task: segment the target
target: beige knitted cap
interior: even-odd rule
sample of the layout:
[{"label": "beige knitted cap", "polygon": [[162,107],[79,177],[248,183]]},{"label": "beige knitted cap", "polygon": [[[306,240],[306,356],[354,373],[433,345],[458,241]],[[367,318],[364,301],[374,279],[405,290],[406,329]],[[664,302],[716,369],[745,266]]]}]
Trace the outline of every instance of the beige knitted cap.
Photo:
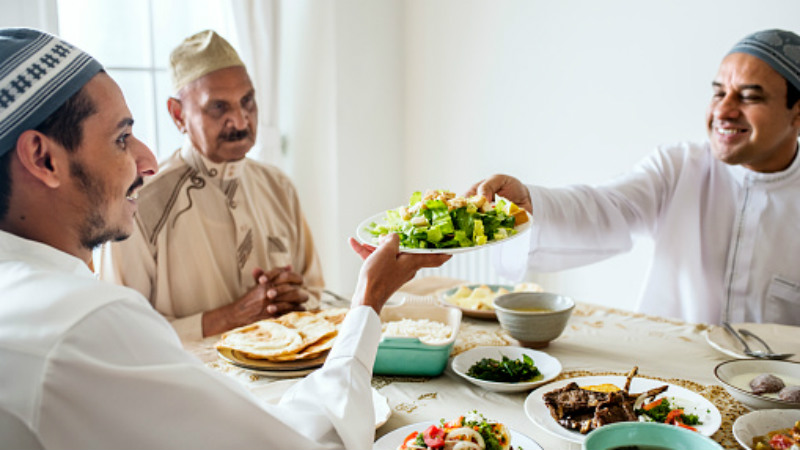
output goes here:
[{"label": "beige knitted cap", "polygon": [[175,93],[188,84],[211,72],[228,67],[245,66],[236,51],[227,41],[212,30],[204,30],[187,38],[170,53],[170,72]]}]

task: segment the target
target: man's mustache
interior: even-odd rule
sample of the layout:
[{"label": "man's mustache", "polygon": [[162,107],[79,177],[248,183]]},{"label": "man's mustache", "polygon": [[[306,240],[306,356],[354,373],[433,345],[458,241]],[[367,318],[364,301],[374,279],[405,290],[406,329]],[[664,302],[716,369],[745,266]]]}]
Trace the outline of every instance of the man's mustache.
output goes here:
[{"label": "man's mustache", "polygon": [[227,133],[220,134],[220,140],[222,141],[233,142],[245,139],[250,137],[251,133],[249,129],[244,129],[242,130],[233,130]]}]

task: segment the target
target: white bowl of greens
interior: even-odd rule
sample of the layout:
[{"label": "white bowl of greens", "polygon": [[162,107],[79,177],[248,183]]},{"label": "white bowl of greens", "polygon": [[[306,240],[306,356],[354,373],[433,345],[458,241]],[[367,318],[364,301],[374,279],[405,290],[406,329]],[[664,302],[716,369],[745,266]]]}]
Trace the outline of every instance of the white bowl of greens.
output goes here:
[{"label": "white bowl of greens", "polygon": [[558,360],[544,352],[513,346],[488,346],[473,348],[462,353],[453,358],[451,366],[453,371],[466,380],[486,390],[497,392],[518,392],[530,390],[552,380],[561,373],[562,367]]}]

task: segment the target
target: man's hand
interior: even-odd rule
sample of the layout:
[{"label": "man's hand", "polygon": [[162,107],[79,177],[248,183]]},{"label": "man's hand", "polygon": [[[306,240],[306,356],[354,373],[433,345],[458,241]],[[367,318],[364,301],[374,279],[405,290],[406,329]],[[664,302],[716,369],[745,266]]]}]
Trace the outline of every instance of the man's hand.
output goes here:
[{"label": "man's hand", "polygon": [[266,272],[259,268],[254,269],[253,274],[256,284],[239,299],[232,303],[204,313],[202,319],[203,333],[204,337],[214,335],[264,319],[276,317],[289,312],[303,310],[302,304],[308,300],[309,294],[303,287],[303,279],[302,275],[292,272],[291,267],[287,266]]},{"label": "man's hand", "polygon": [[450,259],[452,255],[440,254],[412,254],[399,252],[399,237],[395,234],[390,234],[382,239],[381,243],[377,248],[359,243],[351,237],[349,243],[356,253],[364,259],[355,293],[352,302],[352,306],[366,305],[372,307],[378,313],[392,294],[404,284],[412,279],[420,268],[440,266]]},{"label": "man's hand", "polygon": [[309,300],[309,294],[304,288],[304,280],[301,274],[293,272],[291,266],[287,266],[266,272],[258,268],[254,270],[253,274],[254,278],[259,285],[263,283],[269,285],[266,293],[269,304],[266,305],[266,312],[275,316],[281,315],[288,312],[295,311],[303,309],[301,305]]},{"label": "man's hand", "polygon": [[520,207],[532,214],[533,210],[529,191],[525,185],[517,179],[507,175],[497,174],[473,184],[464,196],[482,195],[489,201],[493,201],[496,194],[511,201]]}]

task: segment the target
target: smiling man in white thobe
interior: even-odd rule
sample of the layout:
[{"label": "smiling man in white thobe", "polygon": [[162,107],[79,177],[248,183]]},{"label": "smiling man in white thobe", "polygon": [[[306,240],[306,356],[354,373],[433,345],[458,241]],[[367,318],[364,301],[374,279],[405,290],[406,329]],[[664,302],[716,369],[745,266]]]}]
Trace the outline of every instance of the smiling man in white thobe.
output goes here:
[{"label": "smiling man in white thobe", "polygon": [[491,198],[498,193],[535,213],[529,246],[528,265],[531,270],[544,272],[562,270],[596,262],[630,250],[635,236],[649,237],[655,241],[655,252],[638,306],[641,312],[698,322],[762,322],[800,325],[800,238],[800,160],[797,156],[800,127],[800,36],[785,30],[766,30],[744,37],[724,58],[711,85],[713,94],[707,113],[708,142],[697,143],[685,142],[659,147],[631,172],[598,186],[580,185],[556,189],[524,184],[511,176],[495,175],[474,185],[471,190]]}]

